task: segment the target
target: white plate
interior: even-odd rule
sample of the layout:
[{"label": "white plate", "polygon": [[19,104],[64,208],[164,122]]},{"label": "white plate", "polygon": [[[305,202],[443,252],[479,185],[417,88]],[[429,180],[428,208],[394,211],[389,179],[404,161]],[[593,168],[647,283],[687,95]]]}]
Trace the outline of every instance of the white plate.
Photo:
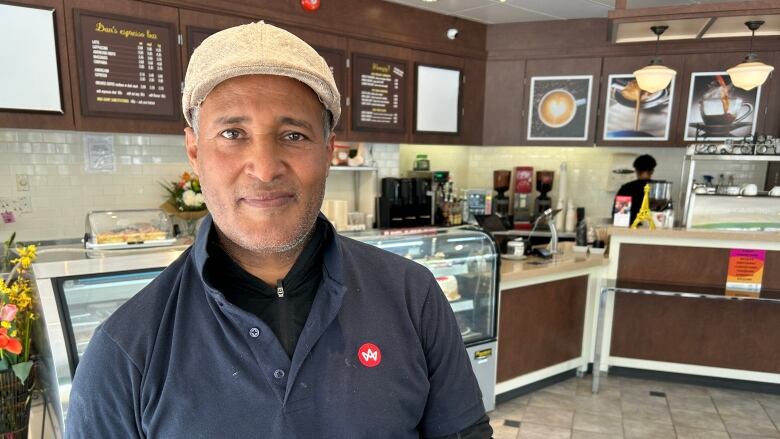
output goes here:
[{"label": "white plate", "polygon": [[527,259],[527,255],[517,255],[503,254],[500,256],[504,259],[517,261]]}]

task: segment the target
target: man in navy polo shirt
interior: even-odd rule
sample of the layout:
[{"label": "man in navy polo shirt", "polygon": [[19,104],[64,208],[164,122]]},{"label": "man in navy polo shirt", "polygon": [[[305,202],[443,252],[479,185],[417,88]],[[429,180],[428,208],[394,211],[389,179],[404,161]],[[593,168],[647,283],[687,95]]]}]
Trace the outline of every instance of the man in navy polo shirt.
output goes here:
[{"label": "man in navy polo shirt", "polygon": [[76,371],[66,422],[66,436],[73,438],[320,438],[488,438],[492,433],[453,313],[430,272],[422,266],[376,248],[337,235],[328,221],[319,214],[335,138],[331,131],[340,117],[340,97],[328,65],[311,47],[287,32],[261,22],[224,30],[206,39],[195,51],[188,65],[182,107],[190,127],[185,130],[188,159],[199,177],[209,213],[192,247],[97,329]]}]

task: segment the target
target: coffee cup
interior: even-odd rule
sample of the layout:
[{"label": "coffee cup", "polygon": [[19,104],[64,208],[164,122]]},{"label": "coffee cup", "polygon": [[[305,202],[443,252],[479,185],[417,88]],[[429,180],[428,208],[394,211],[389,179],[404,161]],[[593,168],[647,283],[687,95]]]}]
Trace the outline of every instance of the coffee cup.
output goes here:
[{"label": "coffee cup", "polygon": [[553,128],[559,128],[564,126],[571,122],[577,111],[577,107],[586,103],[586,99],[576,100],[572,94],[566,90],[558,88],[549,91],[543,95],[539,102],[537,110],[539,119],[547,126]]},{"label": "coffee cup", "polygon": [[769,196],[780,197],[780,186],[775,186],[768,192]]},{"label": "coffee cup", "polygon": [[732,98],[728,100],[728,108],[724,109],[723,99],[710,97],[700,100],[700,111],[703,123],[708,126],[718,126],[731,125],[744,120],[753,113],[753,105],[738,98]]},{"label": "coffee cup", "polygon": [[520,256],[524,255],[525,249],[525,242],[521,239],[518,239],[507,242],[507,255]]},{"label": "coffee cup", "polygon": [[758,191],[757,186],[756,184],[746,184],[741,188],[740,193],[742,195],[749,196],[753,196],[757,195]]}]

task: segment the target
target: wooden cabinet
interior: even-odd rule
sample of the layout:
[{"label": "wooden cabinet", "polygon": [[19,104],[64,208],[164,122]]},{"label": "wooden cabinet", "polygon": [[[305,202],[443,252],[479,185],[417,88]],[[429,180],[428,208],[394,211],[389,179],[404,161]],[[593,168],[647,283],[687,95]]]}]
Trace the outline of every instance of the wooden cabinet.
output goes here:
[{"label": "wooden cabinet", "polygon": [[481,145],[483,137],[483,126],[486,79],[486,62],[482,59],[465,58],[464,66],[463,112],[461,121],[462,133],[461,137],[463,145]]},{"label": "wooden cabinet", "polygon": [[[10,128],[53,129],[74,130],[74,118],[71,94],[70,65],[68,60],[65,18],[64,9],[60,0],[14,0],[14,5],[49,9],[54,11],[54,20],[57,56],[58,60],[60,90],[63,114],[44,112],[28,112],[8,110],[0,110],[0,128]],[[6,87],[9,85],[3,83],[0,87]]]},{"label": "wooden cabinet", "polygon": [[775,70],[765,84],[768,90],[767,95],[769,103],[765,116],[763,132],[773,136],[780,136],[780,51],[773,53],[773,59],[767,59],[763,61],[774,66]]},{"label": "wooden cabinet", "polygon": [[[410,77],[412,88],[412,99],[409,104],[412,110],[412,119],[410,138],[410,143],[445,144],[463,144],[464,124],[463,117],[464,113],[464,59],[460,57],[456,57],[414,50],[412,53]],[[458,133],[442,133],[420,132],[417,126],[417,119],[419,110],[417,106],[418,79],[417,74],[418,65],[423,65],[431,67],[438,67],[460,71],[460,86],[457,111],[458,123]]]},{"label": "wooden cabinet", "polygon": [[680,111],[684,108],[682,90],[685,79],[683,73],[685,56],[681,55],[663,55],[663,65],[678,71],[669,93],[664,91],[648,95],[649,100],[641,104],[637,112],[635,102],[625,98],[621,88],[631,80],[626,76],[633,75],[634,71],[648,64],[651,58],[646,56],[626,57],[608,57],[603,59],[600,91],[598,99],[598,120],[596,132],[597,144],[601,146],[637,146],[641,147],[660,146],[673,146],[680,143],[677,136],[677,123]]},{"label": "wooden cabinet", "polygon": [[[70,31],[67,40],[70,71],[74,79],[71,96],[75,118],[75,129],[85,131],[112,132],[181,134],[185,125],[181,110],[181,86],[182,74],[177,37],[179,26],[179,10],[175,8],[127,0],[118,0],[108,4],[101,0],[65,0],[65,16],[66,26]],[[168,52],[164,54],[163,62],[167,63],[170,68],[168,81],[169,89],[164,92],[172,94],[174,109],[169,119],[161,117],[130,117],[119,115],[113,116],[89,115],[83,104],[87,98],[85,84],[92,77],[90,72],[81,71],[86,62],[79,59],[77,47],[81,42],[78,37],[79,29],[76,25],[76,16],[78,10],[92,12],[104,16],[133,19],[133,21],[155,23],[170,29],[173,38],[164,42]],[[90,56],[91,54],[82,53],[81,56]],[[82,82],[81,77],[87,78]]]},{"label": "wooden cabinet", "polygon": [[[739,63],[745,56],[745,52],[725,52],[721,53],[707,53],[686,55],[682,74],[678,74],[679,79],[682,83],[682,89],[677,124],[677,134],[676,143],[680,145],[693,142],[695,140],[684,140],[687,130],[686,121],[690,97],[690,92],[693,73],[710,72],[724,72],[729,68]],[[756,125],[755,132],[760,133],[764,132],[766,120],[766,114],[771,98],[772,88],[769,81],[760,89],[758,108],[752,108],[753,114],[756,118]],[[773,52],[758,52],[758,56],[765,61],[773,59]],[[778,117],[774,115],[769,117]]]},{"label": "wooden cabinet", "polygon": [[524,60],[512,60],[510,61],[490,61],[486,62],[485,77],[484,110],[482,144],[491,146],[514,145],[520,145],[522,140],[522,104],[525,91],[523,84],[526,64]]},{"label": "wooden cabinet", "polygon": [[[348,140],[355,141],[400,143],[409,143],[412,123],[413,76],[410,49],[394,46],[390,46],[361,40],[349,39],[348,44],[348,55],[350,59],[350,80],[348,85],[350,100],[350,118],[344,122],[349,122],[349,129]],[[360,104],[361,100],[359,96],[360,70],[356,65],[366,59],[375,59],[385,61],[401,67],[403,71],[402,85],[403,89],[400,101],[398,127],[390,129],[380,128],[371,128],[359,126],[360,112],[369,108],[361,108]]]},{"label": "wooden cabinet", "polygon": [[579,145],[593,145],[595,141],[597,98],[599,94],[599,79],[601,72],[601,58],[536,59],[527,61],[525,71],[524,99],[522,101],[522,117],[521,132],[524,145],[552,145],[556,146]]},{"label": "wooden cabinet", "polygon": [[583,337],[588,285],[588,276],[580,276],[501,291],[499,314],[497,382],[501,382],[582,356]]}]

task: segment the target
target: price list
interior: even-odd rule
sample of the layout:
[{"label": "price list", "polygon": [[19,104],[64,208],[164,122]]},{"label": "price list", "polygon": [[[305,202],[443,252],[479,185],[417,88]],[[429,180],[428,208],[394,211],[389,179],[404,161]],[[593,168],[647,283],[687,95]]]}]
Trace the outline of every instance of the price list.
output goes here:
[{"label": "price list", "polygon": [[82,76],[82,110],[87,115],[145,116],[163,119],[176,119],[177,115],[171,73],[175,60],[172,54],[173,44],[172,38],[174,31],[166,24],[145,23],[130,19],[107,18],[82,12],[78,17],[80,71]]},{"label": "price list", "polygon": [[[330,69],[334,77],[336,84],[341,96],[342,113],[344,107],[346,90],[345,89],[345,76],[344,72],[345,66],[345,56],[343,51],[335,49],[315,47],[315,50],[323,57]],[[340,120],[335,129],[336,132],[340,132],[343,130],[341,122]]]},{"label": "price list", "polygon": [[403,131],[405,118],[405,63],[359,55],[355,55],[353,75],[353,95],[356,102],[353,112],[353,126],[357,129],[369,129],[385,131]]}]

